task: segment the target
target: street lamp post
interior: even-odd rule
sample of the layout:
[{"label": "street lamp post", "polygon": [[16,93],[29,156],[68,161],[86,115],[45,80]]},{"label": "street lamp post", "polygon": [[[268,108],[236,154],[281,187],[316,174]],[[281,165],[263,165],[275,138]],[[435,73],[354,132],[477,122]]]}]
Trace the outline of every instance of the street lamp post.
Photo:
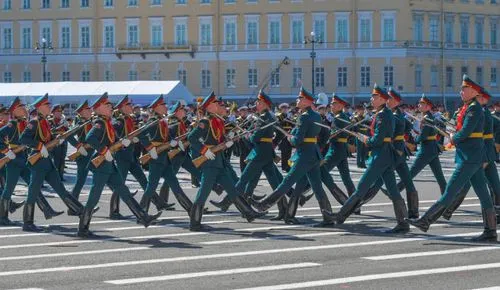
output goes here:
[{"label": "street lamp post", "polygon": [[304,44],[308,44],[311,43],[312,47],[312,49],[310,55],[312,62],[312,94],[315,95],[315,61],[316,55],[315,48],[315,44],[320,43],[321,43],[321,40],[316,38],[315,36],[315,32],[313,31],[312,30],[309,37],[305,37],[305,39]]},{"label": "street lamp post", "polygon": [[43,82],[46,82],[46,68],[47,60],[46,51],[47,49],[51,51],[53,50],[53,48],[51,42],[44,38],[42,38],[41,43],[41,45],[38,41],[36,44],[35,49],[37,52],[41,50],[42,54],[41,62],[42,64],[42,76]]}]

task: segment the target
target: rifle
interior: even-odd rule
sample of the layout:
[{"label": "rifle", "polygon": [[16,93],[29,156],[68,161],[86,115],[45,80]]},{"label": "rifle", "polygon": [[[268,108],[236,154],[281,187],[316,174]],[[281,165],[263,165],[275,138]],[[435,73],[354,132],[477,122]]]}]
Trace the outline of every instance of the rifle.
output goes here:
[{"label": "rifle", "polygon": [[[68,156],[68,158],[70,161],[74,161],[75,160],[81,156],[81,154],[78,150]],[[84,144],[83,147],[88,151],[90,149],[92,149],[92,146],[89,144]]]},{"label": "rifle", "polygon": [[[11,159],[6,156],[4,156],[4,157],[0,159],[0,169],[4,167],[5,165],[11,161]],[[21,145],[11,150],[16,154],[19,153],[23,151],[28,147],[24,145]]]},{"label": "rifle", "polygon": [[[270,126],[272,126],[278,121],[274,121],[261,127],[253,128],[255,129],[245,131],[240,134],[234,137],[229,141],[234,141],[246,134],[257,130],[264,129]],[[196,168],[198,168],[208,160],[207,156],[201,155],[193,160],[193,163]],[[225,142],[214,146],[209,149],[210,150],[215,154],[224,150],[227,148]]]},{"label": "rifle", "polygon": [[[112,153],[116,152],[121,149],[124,145],[120,142],[124,139],[130,139],[130,140],[137,136],[147,129],[154,125],[158,124],[159,120],[155,120],[155,121],[150,122],[130,133],[124,138],[122,138],[118,141],[111,145],[108,150]],[[92,162],[92,163],[96,168],[100,166],[105,159],[105,155],[99,155],[90,161]]]},{"label": "rifle", "polygon": [[[170,143],[169,141],[168,143],[164,143],[156,147],[157,153],[158,154],[159,154],[171,148]],[[146,164],[152,159],[149,153],[142,155],[139,159],[141,165],[145,165]],[[186,133],[184,134],[179,136],[174,139],[174,140],[178,140],[190,133]],[[180,152],[179,148],[172,150],[171,152],[174,151],[179,150],[179,151],[175,153],[172,158]],[[186,146],[190,145],[189,144],[189,142],[185,142],[188,143]],[[169,158],[170,158],[170,151],[169,153]]]},{"label": "rifle", "polygon": [[[73,128],[58,136],[46,144],[45,145],[46,149],[49,151],[53,149],[58,146],[59,146],[59,142],[61,139],[64,140],[76,133],[83,127],[91,122],[90,120],[87,121]],[[36,152],[38,153],[33,154],[28,157],[28,160],[32,166],[33,165],[39,161],[42,156],[40,152]]]},{"label": "rifle", "polygon": [[[168,152],[168,158],[171,160],[176,156],[182,151],[180,148],[176,148]],[[186,148],[191,144],[189,143],[191,142],[187,141],[183,143],[184,148]]]},{"label": "rifle", "polygon": [[418,117],[414,116],[409,113],[405,113],[406,115],[415,120],[422,122],[424,126],[427,126],[433,128],[441,135],[445,137],[450,138],[450,134],[434,125],[429,123],[429,122],[433,121],[426,118],[419,119]]}]

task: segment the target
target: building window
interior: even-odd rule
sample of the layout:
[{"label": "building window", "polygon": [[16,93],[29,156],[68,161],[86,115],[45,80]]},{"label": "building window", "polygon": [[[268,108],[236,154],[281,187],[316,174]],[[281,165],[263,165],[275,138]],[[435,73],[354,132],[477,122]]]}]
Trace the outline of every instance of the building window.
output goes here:
[{"label": "building window", "polygon": [[461,33],[460,31],[461,38],[461,42],[462,46],[466,46],[468,45],[469,29],[469,18],[467,17],[461,17],[460,21],[460,25]]},{"label": "building window", "polygon": [[413,38],[415,42],[422,42],[423,40],[423,21],[424,23],[423,15],[413,15]]},{"label": "building window", "polygon": [[346,87],[347,85],[347,67],[339,67],[337,70],[337,87]]},{"label": "building window", "polygon": [[[51,72],[49,71],[48,70],[45,74],[45,81],[47,82],[51,82]],[[42,76],[43,78],[43,75]]]},{"label": "building window", "polygon": [[445,39],[446,43],[451,44],[455,43],[454,42],[454,21],[453,17],[447,17],[445,20]]},{"label": "building window", "polygon": [[46,39],[47,43],[50,43],[52,41],[51,36],[51,28],[49,27],[42,27],[41,30],[41,35],[42,39]]},{"label": "building window", "polygon": [[315,35],[316,39],[322,42],[326,42],[326,18],[324,17],[316,17],[316,19],[314,19],[313,26],[313,30],[315,33]]},{"label": "building window", "polygon": [[138,5],[138,0],[128,0],[128,7],[137,7]]},{"label": "building window", "polygon": [[477,67],[476,70],[476,80],[479,85],[482,85],[483,83],[483,68],[481,67]]},{"label": "building window", "polygon": [[151,45],[154,47],[159,47],[162,45],[163,39],[162,25],[160,24],[156,24],[151,26]]},{"label": "building window", "polygon": [[392,17],[385,17],[387,18],[383,18],[383,41],[394,41],[395,39],[395,19]]},{"label": "building window", "polygon": [[496,46],[498,43],[498,21],[490,18],[490,42],[492,46]]},{"label": "building window", "polygon": [[201,37],[200,41],[200,45],[205,46],[211,46],[212,44],[212,23],[208,22],[204,22],[206,23],[200,23],[200,37]]},{"label": "building window", "polygon": [[436,65],[432,65],[430,69],[431,87],[438,87],[439,83],[439,79],[438,68]]},{"label": "building window", "polygon": [[415,87],[417,88],[421,88],[422,86],[422,66],[420,65],[416,65],[415,68]]},{"label": "building window", "polygon": [[89,82],[90,80],[90,71],[86,70],[85,70],[81,72],[81,81],[85,82]]},{"label": "building window", "polygon": [[153,6],[161,6],[162,4],[162,0],[150,0],[150,5]]},{"label": "building window", "polygon": [[3,3],[3,10],[11,10],[12,8],[12,4],[11,0],[4,0]]},{"label": "building window", "polygon": [[68,71],[63,71],[62,74],[61,79],[63,82],[67,82],[70,81],[70,72]]},{"label": "building window", "polygon": [[161,71],[158,69],[156,69],[152,71],[151,76],[151,80],[155,80],[156,81],[161,80]]},{"label": "building window", "polygon": [[295,87],[300,87],[302,84],[302,68],[300,67],[294,67],[293,70],[293,81],[292,86]]},{"label": "building window", "polygon": [[32,81],[31,72],[32,71],[24,71],[23,74],[23,82],[30,82]]},{"label": "building window", "polygon": [[137,72],[136,70],[129,70],[128,75],[128,80],[131,81],[137,81],[138,77]]},{"label": "building window", "polygon": [[104,7],[110,8],[113,7],[113,0],[104,0]]},{"label": "building window", "polygon": [[26,27],[22,28],[22,48],[25,49],[30,49],[32,48],[31,39],[31,27]]},{"label": "building window", "polygon": [[105,72],[104,79],[105,77],[105,81],[114,81],[114,72],[110,70],[106,70]]},{"label": "building window", "polygon": [[475,42],[478,47],[482,47],[482,46],[484,42],[483,36],[484,32],[484,20],[481,18],[475,20]]},{"label": "building window", "polygon": [[23,0],[22,5],[22,9],[28,10],[31,9],[31,0]]},{"label": "building window", "polygon": [[51,6],[50,0],[42,0],[42,3],[41,8],[44,9],[49,9]]},{"label": "building window", "polygon": [[90,27],[88,26],[83,26],[81,27],[80,28],[80,47],[83,48],[90,48]]},{"label": "building window", "polygon": [[257,70],[256,68],[249,68],[248,71],[248,83],[249,87],[257,87],[258,83]]},{"label": "building window", "polygon": [[224,0],[224,3],[227,4],[233,4],[237,1],[235,0]]},{"label": "building window", "polygon": [[61,0],[61,8],[70,8],[70,1],[68,0]]},{"label": "building window", "polygon": [[434,42],[439,42],[440,38],[440,20],[439,16],[433,16],[430,18],[429,29],[429,39],[431,43]]},{"label": "building window", "polygon": [[304,22],[302,17],[300,16],[292,16],[291,24],[291,40],[292,44],[303,44],[304,38]]},{"label": "building window", "polygon": [[114,25],[105,25],[104,28],[104,35],[105,39],[104,44],[105,48],[112,48],[115,46],[114,39]]},{"label": "building window", "polygon": [[343,18],[338,18],[336,21],[336,29],[337,27],[336,36],[336,42],[339,43],[346,43],[349,41],[348,36],[349,36],[348,27],[348,21],[347,17],[341,17]]},{"label": "building window", "polygon": [[251,20],[253,21],[248,21],[246,25],[247,25],[247,44],[252,45],[256,45],[258,42],[258,23],[259,22]]},{"label": "building window", "polygon": [[497,85],[497,68],[495,67],[491,67],[490,72],[490,86],[492,87],[496,87]]},{"label": "building window", "polygon": [[186,86],[187,86],[187,71],[185,69],[181,69],[177,71],[177,76],[179,81],[180,80],[183,85]]},{"label": "building window", "polygon": [[201,82],[201,86],[203,89],[207,89],[211,88],[211,71],[206,69],[203,69],[201,72],[202,79]]},{"label": "building window", "polygon": [[269,42],[270,44],[275,46],[281,44],[281,19],[279,18],[270,18],[269,21]]},{"label": "building window", "polygon": [[271,87],[275,87],[275,88],[280,86],[280,71],[278,70],[276,70],[272,72],[271,79]]},{"label": "building window", "polygon": [[12,81],[12,73],[10,72],[4,72],[4,83],[11,83]]},{"label": "building window", "polygon": [[315,70],[315,86],[318,87],[324,87],[325,85],[325,78],[324,74],[325,70],[324,67],[316,67]]},{"label": "building window", "polygon": [[360,41],[363,42],[370,42],[371,40],[371,19],[360,19]]},{"label": "building window", "polygon": [[210,4],[211,2],[211,0],[200,0],[200,4]]},{"label": "building window", "polygon": [[466,75],[464,74],[468,74],[468,67],[466,66],[462,66],[461,69],[461,76]]},{"label": "building window", "polygon": [[187,24],[185,23],[176,23],[175,26],[175,44],[181,46],[187,45]]},{"label": "building window", "polygon": [[139,45],[139,34],[138,25],[134,24],[129,24],[128,27],[128,40],[127,38],[128,46],[131,47],[138,47]]},{"label": "building window", "polygon": [[453,67],[449,66],[447,66],[446,69],[446,87],[451,88],[453,87]]},{"label": "building window", "polygon": [[370,71],[370,67],[368,66],[362,66],[361,69],[361,74],[360,72],[361,80],[361,87],[370,87],[370,81],[371,83],[370,77],[371,79]]},{"label": "building window", "polygon": [[235,80],[236,70],[234,69],[226,69],[226,88],[235,88]]},{"label": "building window", "polygon": [[174,3],[179,4],[186,4],[186,0],[176,0],[176,2]]},{"label": "building window", "polygon": [[10,27],[6,27],[2,29],[2,35],[3,33],[2,40],[3,41],[2,48],[5,49],[11,49],[12,47],[12,28]]},{"label": "building window", "polygon": [[71,44],[70,29],[70,27],[68,26],[65,26],[61,27],[61,48],[69,49]]},{"label": "building window", "polygon": [[236,44],[236,17],[232,16],[228,16],[224,21],[224,44],[227,46],[235,46]]},{"label": "building window", "polygon": [[81,0],[80,3],[80,7],[83,8],[88,8],[89,6],[89,0]]},{"label": "building window", "polygon": [[393,86],[393,66],[385,66],[384,69],[384,85],[385,87],[389,87]]}]

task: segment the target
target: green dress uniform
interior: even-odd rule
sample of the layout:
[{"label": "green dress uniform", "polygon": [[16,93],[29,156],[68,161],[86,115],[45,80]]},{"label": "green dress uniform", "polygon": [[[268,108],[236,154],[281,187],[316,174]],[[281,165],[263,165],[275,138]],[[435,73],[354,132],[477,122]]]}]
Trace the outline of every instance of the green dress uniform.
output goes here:
[{"label": "green dress uniform", "polygon": [[[142,199],[141,200],[141,206],[148,212],[150,201],[155,199],[159,199],[159,197],[156,193],[160,178],[163,177],[166,183],[168,184],[181,206],[189,213],[192,207],[192,203],[181,188],[168,156],[168,152],[166,150],[158,154],[158,158],[152,159],[149,163],[149,173],[147,185]],[[151,150],[156,147],[166,143],[170,142],[168,122],[160,116],[155,116],[150,119],[150,121],[160,120],[157,124],[151,126],[140,134],[139,137],[141,143],[147,151]],[[158,105],[163,105],[164,103],[163,96],[158,97],[150,106],[151,110]]]},{"label": "green dress uniform", "polygon": [[[289,161],[291,157],[292,153],[292,146],[287,138],[280,132],[276,132],[276,138],[278,141],[278,147],[281,153],[281,167],[283,171],[288,172],[290,171]],[[279,113],[275,115],[279,122],[279,126],[289,133],[292,129],[292,124],[288,120],[287,114],[283,113]],[[280,108],[284,106],[289,106],[285,103],[280,105]]]},{"label": "green dress uniform", "polygon": [[[92,183],[87,202],[81,216],[77,235],[80,237],[87,237],[92,234],[89,230],[90,221],[95,208],[99,200],[105,185],[106,185],[114,192],[118,192],[121,198],[137,218],[139,223],[147,227],[162,214],[160,212],[153,216],[149,216],[139,205],[130,192],[117,168],[113,158],[109,159],[105,159],[98,168],[91,162],[89,166],[93,174]],[[89,144],[95,151],[91,159],[101,156],[112,155],[108,148],[117,141],[114,129],[111,120],[103,116],[98,116],[95,120],[92,128],[86,136],[85,143]],[[94,109],[100,106],[109,104],[106,92],[105,94],[96,100],[92,105]]]},{"label": "green dress uniform", "polygon": [[[194,231],[198,231],[202,230],[201,222],[203,211],[203,207],[214,184],[218,183],[222,185],[227,193],[231,201],[249,222],[263,214],[255,212],[241,196],[235,187],[235,180],[232,172],[234,172],[224,152],[218,152],[213,160],[207,160],[201,167],[202,174],[200,187],[196,196],[194,202],[190,215],[190,230]],[[188,141],[190,142],[192,151],[194,153],[193,158],[203,155],[212,147],[225,142],[225,132],[224,121],[213,115],[209,115],[208,117],[200,120],[197,127],[192,130],[188,137]],[[219,101],[214,92],[205,98],[201,104],[201,108],[206,108],[209,104]]]},{"label": "green dress uniform", "polygon": [[[394,207],[395,214],[398,225],[387,232],[392,233],[404,233],[409,231],[409,226],[405,219],[407,216],[407,209],[404,201],[397,189],[394,171],[395,157],[396,153],[392,144],[392,139],[394,132],[395,122],[393,114],[390,109],[383,105],[378,109],[372,121],[371,128],[372,136],[367,139],[366,143],[371,150],[370,156],[368,160],[368,167],[362,176],[354,193],[341,208],[337,215],[337,223],[342,224],[356,209],[362,202],[366,196],[371,186],[380,178],[382,178]],[[375,84],[372,94],[377,95],[387,100],[390,96],[382,89]]]},{"label": "green dress uniform", "polygon": [[[478,241],[492,241],[496,242],[497,238],[496,227],[496,216],[494,207],[486,185],[487,183],[484,171],[482,168],[484,157],[481,153],[484,148],[483,132],[485,119],[483,110],[479,103],[474,98],[462,106],[457,118],[457,133],[453,136],[451,141],[456,147],[456,154],[455,159],[456,167],[447,185],[444,193],[438,201],[432,205],[426,213],[419,219],[410,219],[409,222],[423,231],[427,231],[430,225],[436,221],[451,204],[465,184],[470,181],[480,201],[482,209],[485,228],[484,233],[473,240]],[[481,87],[464,75],[463,86],[468,86],[480,93]]]},{"label": "green dress uniform", "polygon": [[[368,152],[366,144],[365,144],[361,141],[357,139],[355,140],[356,150],[356,163],[358,168],[366,168],[366,160],[368,157]],[[362,124],[367,125],[363,122],[359,125],[354,127],[352,131],[358,132],[364,135],[369,136],[369,129],[361,125]],[[364,114],[355,114],[352,121],[354,123],[356,123],[366,118]]]},{"label": "green dress uniform", "polygon": [[[495,147],[498,148],[500,148],[500,110],[498,110],[492,115],[496,116],[492,119],[494,120],[493,125],[494,139]],[[497,153],[496,158],[496,162],[500,162],[500,150],[498,149],[496,151]],[[498,107],[500,107],[500,102],[495,105]],[[500,205],[500,201],[496,204],[499,205]]]},{"label": "green dress uniform", "polygon": [[[64,142],[52,150],[51,155],[53,159],[55,166],[59,173],[61,180],[64,181],[65,162],[66,158],[68,145],[68,141],[64,139]],[[53,117],[48,119],[54,134],[61,134],[69,129],[67,122],[63,119]],[[53,106],[52,113],[56,110],[62,110],[62,106],[58,104]]]},{"label": "green dress uniform", "polygon": [[[268,209],[282,198],[301,178],[306,177],[310,184],[321,208],[323,217],[323,221],[318,225],[322,226],[334,224],[334,219],[326,213],[331,211],[331,205],[322,186],[321,177],[321,172],[319,165],[322,158],[317,141],[318,136],[320,132],[320,127],[314,124],[321,121],[321,116],[310,107],[307,107],[298,119],[296,128],[292,132],[292,136],[289,141],[296,149],[295,153],[291,158],[292,166],[288,174],[277,188],[270,195],[259,202],[255,201],[253,203],[259,210],[263,211]],[[296,204],[299,200],[302,192],[298,192],[297,187],[291,198],[288,206],[296,209]],[[314,101],[312,94],[301,88],[299,97],[308,99]]]},{"label": "green dress uniform", "polygon": [[[83,207],[80,202],[69,193],[64,186],[61,180],[59,173],[55,167],[53,161],[49,158],[42,158],[34,164],[27,162],[27,165],[31,172],[27,198],[23,213],[23,230],[28,231],[39,231],[40,229],[34,225],[34,205],[41,193],[41,188],[44,180],[51,186],[70,210],[78,214],[82,211]],[[41,114],[37,119],[31,120],[21,135],[19,141],[21,145],[25,145],[31,148],[33,153],[39,153],[43,149],[45,144],[49,142],[53,139],[49,123]],[[49,104],[48,99],[48,94],[35,101],[32,105],[37,108],[44,104]]]}]

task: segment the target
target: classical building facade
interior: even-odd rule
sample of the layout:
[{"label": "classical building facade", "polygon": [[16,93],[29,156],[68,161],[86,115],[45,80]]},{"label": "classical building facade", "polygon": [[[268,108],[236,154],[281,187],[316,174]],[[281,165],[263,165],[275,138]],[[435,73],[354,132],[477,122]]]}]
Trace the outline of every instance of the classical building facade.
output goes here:
[{"label": "classical building facade", "polygon": [[[206,0],[0,0],[0,82],[42,82],[41,51],[33,48],[44,38],[53,49],[47,50],[46,81],[167,80],[180,79],[193,94],[203,96],[213,89],[222,97],[243,100],[253,95],[263,84],[274,97],[294,98],[300,84],[312,88],[312,72],[314,71],[315,92],[337,93],[347,98],[368,97],[374,82],[386,87],[392,86],[411,98],[424,93],[433,98],[452,100],[457,98],[462,73],[466,72],[498,97],[500,92],[498,71],[500,66],[500,5],[494,0]],[[316,56],[314,70],[311,59],[311,30],[314,34]]]}]

